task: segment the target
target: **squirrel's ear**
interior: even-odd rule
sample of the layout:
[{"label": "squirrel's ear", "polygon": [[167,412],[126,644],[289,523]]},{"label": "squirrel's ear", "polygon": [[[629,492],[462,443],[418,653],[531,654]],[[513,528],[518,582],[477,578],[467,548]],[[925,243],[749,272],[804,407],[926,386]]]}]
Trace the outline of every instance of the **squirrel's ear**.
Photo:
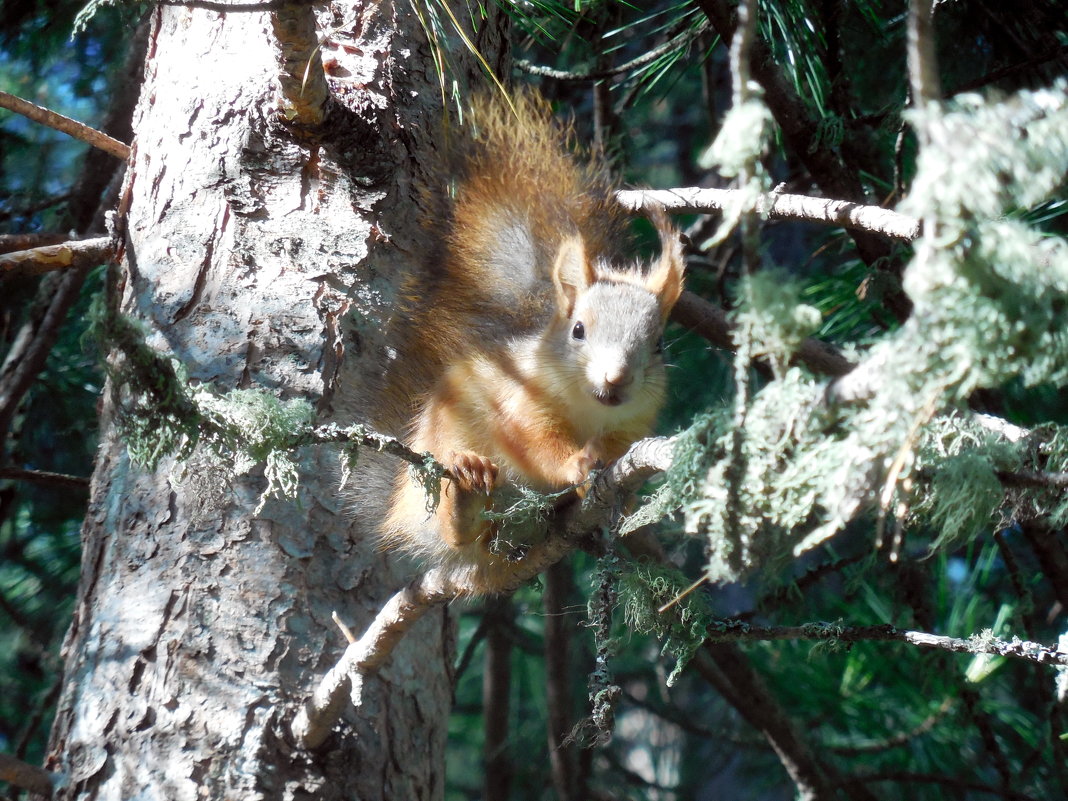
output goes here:
[{"label": "squirrel's ear", "polygon": [[593,268],[586,256],[584,244],[579,236],[568,236],[559,246],[552,270],[552,278],[557,297],[557,306],[563,317],[569,317],[580,293],[586,290],[595,280]]},{"label": "squirrel's ear", "polygon": [[679,232],[668,220],[662,209],[657,209],[651,216],[660,238],[661,255],[646,278],[645,287],[657,297],[660,307],[662,320],[666,321],[683,288],[683,277],[685,261]]}]

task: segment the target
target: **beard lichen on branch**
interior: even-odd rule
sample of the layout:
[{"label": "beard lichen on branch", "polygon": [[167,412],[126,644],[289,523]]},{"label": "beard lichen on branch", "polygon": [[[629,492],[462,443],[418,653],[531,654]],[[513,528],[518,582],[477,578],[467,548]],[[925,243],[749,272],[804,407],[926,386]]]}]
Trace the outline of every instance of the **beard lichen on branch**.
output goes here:
[{"label": "beard lichen on branch", "polygon": [[165,457],[174,457],[180,465],[198,453],[199,461],[217,475],[230,479],[246,474],[262,463],[267,484],[260,498],[260,507],[271,495],[294,497],[299,481],[299,469],[293,453],[310,427],[315,414],[311,404],[301,399],[281,400],[264,390],[238,389],[222,392],[207,384],[194,384],[179,359],[161,354],[147,344],[144,325],[99,303],[92,312],[94,333],[103,351],[112,405],[119,430],[133,462],[153,471]]},{"label": "beard lichen on branch", "polygon": [[[209,384],[191,381],[186,368],[175,356],[162,354],[147,344],[147,330],[141,322],[109,309],[105,302],[98,302],[91,311],[93,336],[99,342],[119,431],[134,463],[153,471],[166,456],[176,459],[175,476],[182,478],[188,462],[196,456],[197,470],[209,470],[212,479],[229,482],[263,464],[266,486],[260,494],[257,513],[269,497],[296,498],[300,475],[298,449],[315,445],[337,445],[342,480],[355,464],[360,447],[369,447],[407,461],[416,479],[427,488],[428,513],[436,508],[445,467],[428,453],[415,454],[396,438],[377,433],[364,425],[316,425],[313,405],[302,398],[282,400],[264,389],[236,389],[223,392]],[[563,497],[574,493],[570,490],[543,494],[528,489],[517,493],[510,506],[501,513],[485,512],[488,520],[510,519],[510,530],[523,535],[512,551],[543,537],[551,510]]]},{"label": "beard lichen on branch", "polygon": [[1022,442],[980,427],[962,410],[972,392],[1009,383],[1063,387],[1068,381],[1068,332],[1062,323],[1068,303],[1068,247],[1062,238],[1044,235],[1026,221],[1022,211],[1056,198],[1068,169],[1068,85],[1062,81],[1050,89],[1019,94],[989,105],[967,96],[934,118],[932,144],[920,156],[917,177],[906,210],[931,222],[905,275],[905,286],[916,307],[907,322],[866,349],[855,372],[827,385],[796,367],[785,368],[803,326],[785,335],[775,327],[814,322],[810,312],[782,281],[754,282],[738,294],[756,341],[773,347],[774,377],[754,395],[745,415],[738,521],[741,536],[727,538],[727,479],[734,433],[729,415],[722,411],[698,419],[678,440],[675,463],[662,490],[650,501],[659,510],[681,507],[687,531],[708,541],[708,578],[715,581],[736,580],[759,566],[771,576],[781,571],[791,559],[819,545],[875,503],[936,529],[932,547],[938,549],[1018,516],[1045,516],[1062,526],[1068,504],[1053,488],[1006,491],[1003,473],[1020,469],[1059,472],[1066,469],[1064,430],[1048,424]]}]

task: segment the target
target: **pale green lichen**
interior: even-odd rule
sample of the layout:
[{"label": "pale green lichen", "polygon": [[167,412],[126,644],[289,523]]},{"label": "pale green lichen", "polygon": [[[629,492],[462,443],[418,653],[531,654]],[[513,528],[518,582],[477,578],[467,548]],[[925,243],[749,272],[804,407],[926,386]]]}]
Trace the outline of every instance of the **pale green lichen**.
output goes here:
[{"label": "pale green lichen", "polygon": [[652,634],[662,641],[662,654],[675,659],[675,664],[667,679],[668,686],[672,686],[707,637],[709,628],[713,623],[713,617],[703,595],[698,592],[687,592],[689,582],[678,572],[666,567],[642,562],[629,564],[620,574],[618,592],[627,627],[639,633]]},{"label": "pale green lichen", "polygon": [[[731,461],[732,444],[737,442],[727,412],[700,419],[679,440],[676,464],[656,501],[659,509],[681,506],[687,531],[707,539],[709,555],[708,578],[719,581],[739,578],[737,547],[742,549],[742,573],[760,565],[774,572],[791,558],[827,540],[865,508],[911,508],[910,522],[935,528],[934,548],[950,546],[1000,524],[1018,510],[1047,516],[1052,525],[1068,524],[1068,503],[1062,491],[1030,488],[1007,491],[1001,475],[1020,469],[1061,472],[1068,464],[1064,435],[1052,428],[1037,442],[1016,443],[967,423],[964,416],[946,414],[980,388],[997,387],[1008,381],[1059,386],[1068,383],[1068,248],[1063,239],[1045,236],[1010,214],[1047,200],[1063,188],[1068,168],[1068,94],[1062,81],[1051,89],[1021,93],[994,103],[967,97],[922,122],[933,141],[920,156],[917,176],[904,209],[924,219],[925,232],[903,283],[915,307],[908,321],[858,355],[868,369],[873,389],[852,405],[827,405],[824,385],[796,368],[785,369],[789,354],[815,317],[774,280],[748,284],[738,316],[753,339],[741,344],[747,354],[761,353],[772,362],[775,377],[745,407],[742,458]],[[736,500],[728,498],[728,471],[734,461],[744,467]],[[731,502],[734,529],[727,538],[727,511]]]}]

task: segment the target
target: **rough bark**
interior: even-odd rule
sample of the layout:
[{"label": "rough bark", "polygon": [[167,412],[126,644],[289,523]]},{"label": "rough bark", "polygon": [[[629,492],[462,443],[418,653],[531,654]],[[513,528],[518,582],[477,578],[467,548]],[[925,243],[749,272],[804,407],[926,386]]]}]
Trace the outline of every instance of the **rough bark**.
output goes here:
[{"label": "rough bark", "polygon": [[[426,616],[384,669],[364,683],[362,708],[348,711],[321,749],[310,753],[290,743],[287,724],[313,685],[346,647],[330,616],[335,609],[354,629],[363,629],[404,577],[339,507],[337,458],[324,448],[307,448],[297,501],[270,500],[256,513],[264,479],[255,474],[228,482],[203,452],[183,466],[168,460],[151,472],[131,463],[107,405],[83,538],[83,575],[73,621],[65,645],[66,679],[52,735],[49,767],[66,775],[56,798],[232,799],[290,798],[433,799],[442,797],[445,720],[450,703],[451,623],[443,607]],[[442,98],[420,27],[408,3],[322,7],[319,32],[327,30],[335,100],[319,137],[292,135],[280,118],[277,84],[281,46],[273,37],[270,15],[160,6],[153,11],[144,86],[134,120],[133,152],[124,192],[125,215],[123,312],[141,321],[150,345],[181,360],[194,382],[209,382],[222,391],[247,387],[311,401],[326,420],[351,414],[337,388],[353,387],[378,366],[379,338],[395,288],[424,248],[413,179],[428,156]],[[469,55],[457,49],[452,64],[469,64]]]}]

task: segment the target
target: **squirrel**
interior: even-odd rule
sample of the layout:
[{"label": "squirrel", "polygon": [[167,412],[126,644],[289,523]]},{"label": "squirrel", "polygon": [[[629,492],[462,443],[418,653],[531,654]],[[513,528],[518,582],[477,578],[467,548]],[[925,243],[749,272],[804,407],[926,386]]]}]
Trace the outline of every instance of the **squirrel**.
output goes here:
[{"label": "squirrel", "polygon": [[384,548],[413,554],[478,592],[492,592],[506,572],[509,556],[492,547],[499,530],[481,515],[510,487],[521,485],[543,493],[582,484],[592,468],[618,459],[632,443],[650,433],[663,400],[666,380],[660,344],[666,320],[682,289],[684,264],[679,235],[661,210],[651,213],[661,241],[661,256],[647,267],[621,254],[628,215],[616,203],[607,171],[596,158],[582,163],[570,151],[571,128],[555,122],[548,104],[535,94],[519,92],[507,100],[484,97],[474,101],[465,121],[468,130],[455,139],[424,191],[426,202],[439,205],[429,216],[441,248],[429,257],[425,273],[406,280],[390,336],[397,354],[384,379],[383,400],[395,419],[408,419],[405,443],[416,452],[428,452],[448,468],[433,512],[425,489],[405,466],[397,466],[378,534]]}]

